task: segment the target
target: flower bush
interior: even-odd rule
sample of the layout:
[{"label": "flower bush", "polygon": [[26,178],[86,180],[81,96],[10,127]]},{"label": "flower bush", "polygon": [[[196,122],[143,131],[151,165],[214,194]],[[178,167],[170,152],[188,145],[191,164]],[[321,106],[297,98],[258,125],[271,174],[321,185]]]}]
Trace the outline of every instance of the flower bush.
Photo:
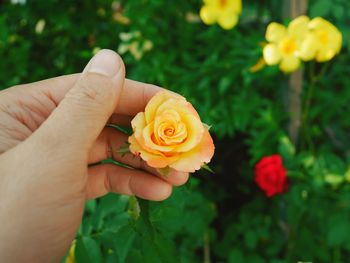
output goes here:
[{"label": "flower bush", "polygon": [[[1,3],[0,30],[0,76],[1,88],[60,75],[79,72],[96,50],[103,48],[120,49],[125,62],[128,78],[156,84],[179,93],[192,103],[204,123],[210,124],[216,148],[211,166],[216,174],[199,171],[192,175],[188,185],[177,188],[169,199],[159,203],[147,202],[129,196],[110,195],[87,203],[83,222],[67,260],[78,262],[164,262],[168,263],[223,262],[275,263],[288,262],[347,262],[350,254],[350,141],[349,137],[350,121],[348,114],[350,107],[349,73],[350,47],[350,1],[309,0],[306,16],[295,20],[291,16],[289,1],[244,1],[241,9],[238,1],[221,1],[227,9],[219,9],[217,1],[186,0],[166,1],[60,1],[6,1]],[[279,194],[267,197],[256,182],[255,167],[262,159],[273,155],[279,155],[282,162],[268,162],[267,170],[257,169],[267,178],[274,179],[264,181],[270,189],[278,190]],[[288,189],[284,189],[278,178],[288,181]],[[299,94],[299,103],[295,103],[294,94]],[[264,63],[271,66],[262,68]]]}]

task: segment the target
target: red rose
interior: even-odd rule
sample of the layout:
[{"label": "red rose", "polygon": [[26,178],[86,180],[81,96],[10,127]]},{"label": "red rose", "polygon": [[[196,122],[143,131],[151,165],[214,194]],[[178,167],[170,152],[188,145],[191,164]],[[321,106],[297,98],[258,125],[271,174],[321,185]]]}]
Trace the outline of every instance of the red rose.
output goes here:
[{"label": "red rose", "polygon": [[268,197],[272,197],[274,195],[285,192],[287,190],[288,186],[287,178],[286,174],[286,170],[283,165],[281,155],[272,155],[270,156],[264,157],[256,164],[255,169],[255,181],[258,185],[265,193]]}]

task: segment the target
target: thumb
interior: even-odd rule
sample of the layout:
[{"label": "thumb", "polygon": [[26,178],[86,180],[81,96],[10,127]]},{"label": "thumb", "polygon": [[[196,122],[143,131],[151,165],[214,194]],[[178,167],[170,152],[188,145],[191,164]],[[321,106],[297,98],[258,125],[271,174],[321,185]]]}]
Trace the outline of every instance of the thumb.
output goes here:
[{"label": "thumb", "polygon": [[81,77],[76,83],[72,89],[70,89],[64,98],[48,118],[42,125],[37,132],[37,137],[46,144],[49,143],[51,147],[62,147],[62,145],[73,147],[77,147],[80,149],[90,149],[96,139],[106,124],[117,105],[122,91],[125,77],[125,72],[124,65],[121,58],[113,51],[109,50],[102,50],[92,58],[85,68]]}]

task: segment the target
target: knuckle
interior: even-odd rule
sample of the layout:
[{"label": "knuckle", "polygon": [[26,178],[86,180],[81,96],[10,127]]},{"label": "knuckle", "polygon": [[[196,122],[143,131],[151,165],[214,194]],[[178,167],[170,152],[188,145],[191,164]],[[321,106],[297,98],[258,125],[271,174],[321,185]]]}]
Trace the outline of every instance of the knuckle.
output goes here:
[{"label": "knuckle", "polygon": [[87,73],[82,79],[77,82],[76,87],[74,87],[68,95],[70,97],[81,102],[82,103],[86,103],[87,105],[91,105],[91,103],[100,105],[110,101],[113,96],[113,88],[112,81],[109,77],[96,73]]}]

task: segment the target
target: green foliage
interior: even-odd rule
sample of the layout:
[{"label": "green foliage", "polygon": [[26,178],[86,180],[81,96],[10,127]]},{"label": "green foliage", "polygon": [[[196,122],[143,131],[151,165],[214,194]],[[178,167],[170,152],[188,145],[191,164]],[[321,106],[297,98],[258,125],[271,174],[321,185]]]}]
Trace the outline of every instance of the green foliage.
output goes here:
[{"label": "green foliage", "polygon": [[[84,221],[78,233],[76,241],[75,256],[77,262],[153,262],[165,263],[180,262],[200,262],[194,256],[197,250],[201,250],[203,243],[203,235],[210,230],[209,225],[216,213],[214,205],[207,200],[198,190],[198,181],[194,179],[187,185],[175,190],[173,194],[168,200],[161,203],[153,203],[133,197],[122,196],[110,194],[103,198],[98,200],[89,201],[86,206]],[[175,244],[178,239],[182,243]],[[194,225],[189,225],[190,221]]]},{"label": "green foliage", "polygon": [[[28,1],[23,5],[2,2],[0,6],[0,55],[2,59],[0,79],[1,89],[22,83],[36,81],[55,76],[79,72],[98,48],[108,48],[122,51],[128,78],[156,84],[183,94],[198,110],[204,122],[209,124],[216,140],[217,150],[212,167],[216,174],[199,173],[185,186],[175,189],[172,197],[163,202],[147,202],[131,197],[110,195],[87,203],[83,222],[76,238],[75,258],[77,262],[175,262],[192,263],[204,261],[204,251],[208,252],[212,262],[257,262],[347,262],[350,255],[350,181],[348,169],[350,162],[350,120],[349,116],[350,108],[350,28],[350,2],[346,0],[314,0],[309,3],[308,13],[311,17],[323,16],[336,25],[343,34],[343,50],[332,62],[321,64],[304,64],[303,106],[310,88],[314,89],[308,116],[301,126],[299,144],[293,145],[288,135],[288,124],[290,117],[287,107],[289,101],[288,78],[275,67],[267,67],[253,74],[250,69],[261,57],[261,48],[267,24],[272,21],[283,22],[281,0],[243,1],[244,7],[238,27],[226,32],[216,25],[208,27],[199,21],[197,15],[202,3],[198,0],[163,1],[133,0],[115,2],[111,0],[85,1],[52,0],[42,1]],[[253,166],[261,157],[275,153],[282,155],[291,185],[286,194],[267,199],[253,182]],[[42,31],[37,25],[45,21]],[[127,17],[131,23],[124,22]]]}]

